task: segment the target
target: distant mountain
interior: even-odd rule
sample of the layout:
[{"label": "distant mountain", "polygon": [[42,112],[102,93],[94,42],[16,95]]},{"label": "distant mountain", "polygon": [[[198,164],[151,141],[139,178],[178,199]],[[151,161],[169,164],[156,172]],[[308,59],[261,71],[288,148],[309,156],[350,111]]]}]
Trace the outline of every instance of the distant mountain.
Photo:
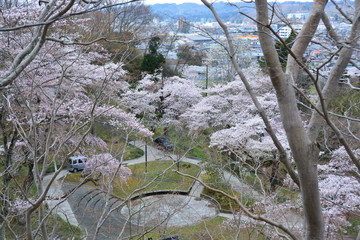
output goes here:
[{"label": "distant mountain", "polygon": [[[157,14],[162,20],[171,21],[177,21],[181,17],[186,18],[186,21],[202,21],[206,22],[210,20],[213,22],[214,18],[209,9],[207,9],[204,5],[200,4],[192,3],[185,3],[181,4],[155,4],[150,6],[154,14]],[[212,6],[214,6],[221,18],[225,21],[240,22],[246,18],[242,15],[239,14],[239,10],[255,18],[255,7],[253,3],[246,3],[240,2],[235,4],[240,8],[238,9],[232,6],[225,2],[217,2]],[[311,8],[313,2],[298,2],[291,1],[287,2],[277,3],[282,10],[285,15],[289,13],[300,12],[308,12]],[[330,3],[326,11],[328,13],[333,12],[334,8],[332,4]]]},{"label": "distant mountain", "polygon": [[[180,17],[184,17],[188,21],[206,21],[210,19],[214,19],[212,14],[208,8],[203,5],[194,3],[184,3],[182,4],[157,4],[151,5],[152,10],[154,14],[156,14],[162,18],[162,20],[177,21]],[[224,2],[218,2],[213,4],[221,18],[226,21],[239,19],[242,18],[238,13],[237,9]],[[242,9],[248,13],[254,12],[254,8]],[[240,5],[252,7],[255,6],[252,4],[239,3]]]}]

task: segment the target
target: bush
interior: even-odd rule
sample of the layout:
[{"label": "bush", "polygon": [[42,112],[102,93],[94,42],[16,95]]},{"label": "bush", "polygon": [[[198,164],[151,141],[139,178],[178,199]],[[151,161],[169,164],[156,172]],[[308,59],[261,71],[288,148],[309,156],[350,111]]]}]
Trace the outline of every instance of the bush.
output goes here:
[{"label": "bush", "polygon": [[[55,172],[55,166],[52,164],[51,166],[47,168],[46,173],[47,174]],[[61,168],[61,164],[57,164],[57,169]]]}]

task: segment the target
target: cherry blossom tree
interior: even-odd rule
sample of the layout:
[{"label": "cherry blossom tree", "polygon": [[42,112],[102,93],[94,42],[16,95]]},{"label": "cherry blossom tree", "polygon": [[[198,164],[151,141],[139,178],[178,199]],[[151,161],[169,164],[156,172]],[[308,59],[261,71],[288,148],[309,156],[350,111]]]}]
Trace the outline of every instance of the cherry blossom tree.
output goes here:
[{"label": "cherry blossom tree", "polygon": [[[219,84],[205,91],[207,95],[185,113],[181,116],[187,124],[190,130],[200,130],[209,127],[216,129],[217,127],[222,128],[227,125],[230,126],[234,126],[240,123],[246,123],[248,119],[256,115],[256,109],[253,105],[250,97],[247,93],[241,81],[238,80],[227,83],[229,84]],[[253,76],[252,80],[255,90],[262,94],[261,101],[268,113],[273,117],[277,116],[278,110],[273,101],[275,97],[274,93],[268,92],[272,90],[267,83],[268,79],[264,74],[253,68],[251,68],[246,71]],[[258,131],[265,131],[259,128]]]},{"label": "cherry blossom tree", "polygon": [[[132,0],[109,5],[104,4],[100,1],[90,2],[85,1],[84,4],[88,5],[86,8],[72,0],[59,3],[56,0],[48,2],[44,2],[45,7],[39,6],[37,1],[28,2],[21,7],[11,9],[6,11],[3,16],[6,18],[10,16],[14,21],[4,21],[0,30],[1,32],[5,32],[10,34],[24,31],[27,32],[29,37],[25,40],[23,48],[19,48],[7,69],[1,74],[0,85],[5,86],[14,81],[18,76],[35,58],[46,41],[48,36],[53,30],[62,26],[66,25],[66,21],[71,17],[81,15],[86,13],[98,11],[103,9],[138,1],[136,0]],[[69,42],[79,42],[70,38]],[[6,38],[10,35],[4,34]],[[96,39],[91,42],[100,41]],[[62,41],[56,38],[54,39]]]},{"label": "cherry blossom tree", "polygon": [[[270,163],[271,162],[270,166],[278,166],[278,160],[276,156],[276,147],[266,129],[266,127],[257,112],[255,107],[252,103],[250,96],[246,91],[241,81],[237,80],[224,84],[220,84],[210,88],[206,91],[206,95],[196,104],[180,116],[182,120],[191,131],[198,131],[206,129],[211,129],[210,146],[221,152],[232,155],[231,160],[238,159],[237,164],[241,164],[244,168],[243,172],[250,171],[261,172],[265,162]],[[245,72],[252,76],[252,83],[254,87],[254,91],[260,95],[259,99],[269,117],[269,120],[283,145],[288,151],[289,147],[286,143],[286,136],[280,120],[279,111],[275,103],[275,94],[271,89],[268,83],[268,77],[262,72],[253,68],[249,68]],[[274,178],[277,170],[269,175],[270,179]],[[276,187],[272,184],[272,188]]]},{"label": "cherry blossom tree", "polygon": [[[90,146],[95,146],[101,151],[107,150],[103,141],[97,137],[90,135],[93,123],[97,118],[107,122],[113,126],[137,134],[152,135],[132,114],[125,112],[116,99],[121,91],[127,90],[128,84],[121,79],[124,73],[121,62],[115,64],[111,60],[111,55],[98,45],[83,45],[74,43],[77,34],[68,28],[68,19],[58,20],[71,9],[67,16],[89,10],[79,6],[74,8],[72,1],[66,6],[54,6],[53,2],[43,8],[32,5],[2,11],[1,22],[4,27],[0,31],[8,31],[1,35],[3,61],[0,69],[2,90],[1,103],[1,133],[4,139],[3,150],[7,157],[3,163],[4,170],[1,175],[2,184],[1,207],[1,237],[5,238],[5,230],[11,234],[14,239],[18,238],[17,233],[13,228],[14,215],[11,206],[17,206],[16,201],[22,201],[24,207],[21,215],[25,221],[27,239],[34,239],[41,235],[43,239],[49,239],[48,222],[49,218],[45,205],[48,191],[66,162],[67,158],[82,148],[86,149]],[[60,165],[48,183],[43,181],[49,167]],[[78,18],[77,23],[86,27],[86,19]],[[43,16],[34,28],[29,28],[39,16]],[[18,173],[27,172],[25,179],[18,179]],[[31,184],[36,188],[35,192],[29,191]],[[64,33],[68,37],[61,40]],[[48,31],[51,24],[54,28]],[[125,170],[120,173],[129,174]],[[53,7],[57,7],[53,13]]]},{"label": "cherry blossom tree", "polygon": [[131,89],[123,95],[124,104],[136,115],[144,117],[144,121],[149,121],[151,126],[154,127],[161,123],[165,126],[171,124],[180,124],[179,119],[180,115],[201,99],[201,90],[193,80],[177,77],[161,78],[150,75],[146,75],[133,90]]},{"label": "cherry blossom tree", "polygon": [[127,177],[131,176],[131,171],[129,168],[122,166],[121,162],[120,162],[109,153],[102,153],[104,154],[99,154],[91,156],[86,162],[86,166],[82,173],[84,176],[92,174],[98,176],[102,178],[102,187],[106,189],[111,191],[114,179],[114,176],[118,176],[122,181],[126,181]]},{"label": "cherry blossom tree", "polygon": [[[295,162],[298,174],[292,174],[291,178],[299,184],[302,197],[302,209],[305,221],[303,233],[305,239],[325,239],[325,230],[323,218],[321,195],[333,198],[337,188],[333,185],[322,182],[322,175],[318,176],[319,147],[317,140],[325,123],[329,126],[345,149],[353,164],[359,169],[359,158],[355,155],[343,134],[329,116],[328,107],[330,102],[341,92],[338,83],[345,68],[349,62],[356,45],[359,29],[358,0],[355,4],[351,22],[352,26],[345,46],[337,40],[339,49],[335,50],[338,55],[338,59],[329,74],[325,85],[321,90],[318,80],[319,69],[327,62],[331,61],[334,56],[333,52],[325,62],[317,68],[317,75],[314,75],[303,61],[303,56],[310,43],[313,39],[321,18],[327,24],[325,11],[326,1],[315,1],[308,17],[291,48],[287,48],[289,55],[285,73],[283,70],[276,51],[273,37],[278,39],[286,47],[284,42],[272,27],[273,21],[272,17],[280,15],[276,12],[276,8],[264,1],[255,1],[257,14],[257,19],[239,11],[257,23],[260,42],[269,71],[271,82],[275,90],[282,124],[287,137],[287,141],[291,151],[291,155]],[[273,127],[269,122],[269,118],[265,115],[262,107],[258,99],[260,98],[254,91],[243,71],[239,67],[235,58],[234,43],[226,25],[219,17],[211,4],[205,0],[201,1],[211,10],[222,29],[227,39],[226,49],[234,67],[243,82],[263,120],[268,131],[279,151],[282,151],[277,139],[274,135]],[[310,121],[306,122],[304,114],[299,109],[295,92],[306,97],[302,90],[296,85],[300,80],[300,71],[304,71],[311,80],[318,94],[316,103],[310,102],[312,111]],[[319,191],[319,186],[324,187],[328,185],[333,191]],[[353,189],[349,196],[356,196],[358,190]],[[327,27],[328,31],[333,30],[331,25]],[[328,229],[332,235],[335,229]],[[291,171],[291,166],[287,165],[287,170]],[[338,202],[348,202],[345,198]],[[348,180],[352,185],[356,182]],[[339,197],[345,195],[340,192]],[[345,223],[339,220],[339,224]],[[334,210],[333,215],[338,211]],[[335,181],[335,176],[331,178]],[[328,50],[333,49],[331,46]]]}]

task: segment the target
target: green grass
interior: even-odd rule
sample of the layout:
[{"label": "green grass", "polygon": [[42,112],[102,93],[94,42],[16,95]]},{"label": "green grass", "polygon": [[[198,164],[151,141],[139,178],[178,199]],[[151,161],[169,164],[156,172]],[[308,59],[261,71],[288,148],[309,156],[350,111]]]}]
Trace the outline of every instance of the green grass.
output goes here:
[{"label": "green grass", "polygon": [[[234,196],[241,200],[241,202],[248,206],[252,205],[254,202],[254,200],[243,196],[242,197],[240,193],[235,193],[233,192],[230,184],[226,183],[223,182],[219,175],[213,172],[209,172],[201,176],[202,180],[207,184],[210,186],[229,194]],[[216,200],[220,205],[222,210],[225,210],[236,211],[240,210],[239,206],[234,200],[230,199],[222,194],[213,191],[205,188],[203,192],[203,194],[204,194]]]},{"label": "green grass", "polygon": [[358,228],[360,225],[360,216],[354,215],[353,215],[348,218],[350,219],[348,219],[351,224],[351,226],[347,227],[348,233],[349,235],[354,237],[354,239],[355,239],[358,233]]},{"label": "green grass", "polygon": [[200,147],[196,147],[190,151],[189,154],[194,157],[202,159],[206,159],[208,156],[207,154],[203,152],[203,151]]},{"label": "green grass", "polygon": [[[52,165],[51,165],[47,168],[46,173],[47,174],[55,172],[55,167],[53,163]],[[58,163],[57,165],[57,169],[59,169],[61,166],[62,165]]]},{"label": "green grass", "polygon": [[[127,145],[125,151],[124,155],[123,160],[130,160],[138,158],[144,155],[144,151],[143,150],[132,145]],[[120,160],[124,146],[125,143],[121,141],[115,141],[113,142],[107,142],[109,150],[109,152],[119,160]]]},{"label": "green grass", "polygon": [[56,233],[59,239],[69,239],[78,240],[82,239],[82,234],[83,234],[80,228],[72,225],[65,221],[59,217],[57,217],[56,221],[49,221],[48,224],[53,226],[57,226]]},{"label": "green grass", "polygon": [[[56,236],[56,239],[67,239],[78,240],[82,239],[83,232],[80,228],[72,225],[65,221],[57,215],[52,215],[47,218],[45,225],[46,224],[48,234],[53,233],[53,237]],[[20,223],[20,217],[13,217],[11,221],[12,230],[19,236],[23,239],[21,234],[25,234],[25,225],[21,219],[22,223]],[[39,225],[38,218],[34,215],[32,218],[32,226],[35,230]],[[8,239],[12,239],[12,235],[6,230],[6,235]]]},{"label": "green grass", "polygon": [[[163,175],[161,175],[162,173],[173,164],[172,161],[152,161],[148,163],[148,173],[145,173],[145,163],[133,165],[128,167],[132,170],[132,177],[128,178],[126,183],[120,183],[116,189],[114,190],[114,194],[122,197],[126,197],[130,194],[135,190],[140,188],[144,186],[157,177],[159,178],[150,185],[144,189],[136,193],[156,191],[165,190],[173,190],[186,191],[190,188],[193,183],[192,179],[184,177],[174,172],[173,170],[176,170],[176,164]],[[196,165],[185,163],[180,163],[180,171],[189,175],[196,176],[200,172],[200,168]],[[158,177],[160,175],[162,176]]]},{"label": "green grass", "polygon": [[124,160],[129,160],[138,158],[144,155],[144,151],[143,150],[132,145],[128,145],[125,153]]},{"label": "green grass", "polygon": [[[193,183],[192,179],[184,177],[172,171],[177,169],[176,165],[173,166],[163,174],[163,172],[174,163],[171,161],[152,161],[148,163],[148,173],[145,173],[145,163],[128,166],[132,171],[132,176],[127,179],[126,182],[122,182],[120,178],[115,180],[113,184],[113,194],[121,198],[127,198],[130,194],[134,193],[134,195],[146,192],[158,191],[163,190],[186,191],[190,188]],[[196,165],[185,163],[180,163],[180,171],[189,175],[196,176],[200,172],[200,168]],[[80,182],[81,173],[77,173],[75,174],[71,174],[66,177],[66,181],[76,182]],[[134,191],[143,187],[156,178],[158,177],[154,182],[145,188],[139,191]]]},{"label": "green grass", "polygon": [[[259,171],[257,175],[253,172],[249,170],[249,171],[244,174],[243,173],[239,173],[239,171],[236,167],[232,166],[230,166],[229,171],[236,175],[243,180],[249,185],[251,186],[258,191],[261,192],[265,189],[265,191],[270,191],[271,188],[270,183],[269,177],[264,175],[264,174]],[[288,200],[292,201],[296,201],[298,199],[299,195],[299,191],[294,191],[284,186],[283,187],[281,182],[277,182],[276,185],[277,202],[282,203]],[[277,173],[278,177],[281,179],[285,178],[286,172],[285,168],[282,164],[280,166]]]},{"label": "green grass", "polygon": [[[107,144],[109,151],[111,154],[119,159],[121,157],[123,149],[125,148],[126,140],[125,142],[125,137],[122,131],[115,128],[109,125],[103,124],[104,123],[95,122],[94,125],[93,129],[93,133],[97,136],[103,139]],[[144,151],[132,145],[128,144],[127,143],[126,147],[123,160],[129,160],[134,159],[140,157],[144,154]],[[131,140],[130,138],[129,141]]]},{"label": "green grass", "polygon": [[[174,145],[176,151],[180,154],[186,153],[187,156],[192,157],[204,159],[210,159],[212,153],[217,151],[209,148],[209,141],[210,131],[204,131],[200,132],[195,135],[190,136],[188,131],[184,130],[180,130],[172,127],[168,127],[167,130],[167,137]],[[164,136],[164,129],[158,128],[156,134],[158,136]]]},{"label": "green grass", "polygon": [[132,238],[132,240],[139,239],[147,239],[151,237],[154,240],[166,238],[166,237],[177,236],[181,239],[194,239],[192,240],[200,239],[233,240],[233,239],[250,240],[262,240],[266,238],[258,234],[255,230],[247,229],[241,229],[238,239],[237,237],[236,239],[237,231],[239,229],[230,227],[225,224],[223,224],[226,218],[220,217],[215,217],[215,218],[201,222],[196,225],[181,227],[175,228],[177,227],[162,228],[160,227],[143,236],[139,236]]},{"label": "green grass", "polygon": [[[270,191],[270,182],[268,178],[262,174],[258,174],[258,177],[256,177],[255,173],[250,172],[241,178],[243,179],[243,180],[256,189],[261,192],[262,190],[261,185],[266,191]],[[276,186],[276,190],[275,190],[277,198],[277,202],[282,203],[288,200],[292,201],[296,201],[299,197],[299,191],[292,190],[284,186],[277,184]]]}]

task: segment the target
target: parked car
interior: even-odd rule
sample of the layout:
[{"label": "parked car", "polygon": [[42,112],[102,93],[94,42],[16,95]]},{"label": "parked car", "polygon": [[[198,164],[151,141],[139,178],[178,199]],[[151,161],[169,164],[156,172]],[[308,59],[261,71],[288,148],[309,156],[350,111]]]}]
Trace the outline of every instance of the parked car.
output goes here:
[{"label": "parked car", "polygon": [[158,137],[160,138],[156,138],[154,141],[157,145],[166,150],[169,150],[170,151],[174,149],[174,146],[173,145],[169,140],[164,137]]},{"label": "parked car", "polygon": [[180,240],[178,236],[174,236],[170,237],[162,239],[163,240]]},{"label": "parked car", "polygon": [[68,158],[68,162],[70,166],[69,171],[72,172],[76,173],[76,172],[84,170],[87,161],[87,157],[83,156],[73,156]]}]

